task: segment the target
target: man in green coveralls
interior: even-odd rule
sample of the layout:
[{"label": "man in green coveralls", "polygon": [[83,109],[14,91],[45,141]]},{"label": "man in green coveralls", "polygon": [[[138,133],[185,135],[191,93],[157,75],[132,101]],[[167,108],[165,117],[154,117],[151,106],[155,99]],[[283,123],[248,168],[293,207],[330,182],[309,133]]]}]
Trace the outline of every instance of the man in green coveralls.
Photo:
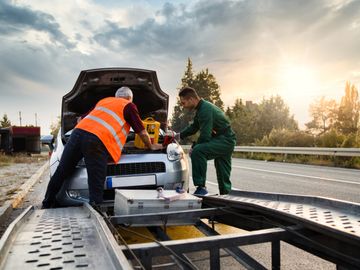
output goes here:
[{"label": "man in green coveralls", "polygon": [[182,139],[194,134],[200,130],[200,135],[196,143],[192,148],[190,153],[192,164],[192,174],[194,185],[198,187],[193,195],[205,195],[208,193],[206,189],[206,182],[207,160],[214,159],[220,194],[228,194],[231,189],[231,183],[230,179],[231,169],[231,160],[233,151],[236,144],[236,139],[235,134],[231,128],[230,123],[221,109],[209,102],[200,98],[195,90],[190,87],[184,87],[179,91],[180,102],[183,107],[187,109],[196,111],[195,117],[190,125],[180,132],[180,138]]}]

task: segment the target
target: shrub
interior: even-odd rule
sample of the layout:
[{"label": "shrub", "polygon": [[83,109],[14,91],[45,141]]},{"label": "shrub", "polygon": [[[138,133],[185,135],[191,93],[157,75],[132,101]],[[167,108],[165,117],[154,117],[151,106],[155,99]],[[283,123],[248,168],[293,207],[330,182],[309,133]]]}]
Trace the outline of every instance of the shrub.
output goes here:
[{"label": "shrub", "polygon": [[335,147],[333,148],[341,147],[345,139],[345,136],[342,134],[333,129],[329,131],[325,133],[324,133],[316,138],[315,142],[316,147]]},{"label": "shrub", "polygon": [[263,137],[262,141],[258,141],[257,140],[256,145],[263,146],[274,146],[297,147],[310,147],[314,146],[314,142],[315,142],[313,135],[307,133],[303,131],[296,131],[283,129],[277,130],[279,129],[273,129],[270,133],[269,135]]}]

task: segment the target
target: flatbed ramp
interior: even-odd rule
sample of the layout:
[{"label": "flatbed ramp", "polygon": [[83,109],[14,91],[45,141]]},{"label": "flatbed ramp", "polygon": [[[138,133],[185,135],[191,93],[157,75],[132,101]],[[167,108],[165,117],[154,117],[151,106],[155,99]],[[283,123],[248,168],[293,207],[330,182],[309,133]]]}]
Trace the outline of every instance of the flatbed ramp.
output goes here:
[{"label": "flatbed ramp", "polygon": [[53,209],[35,210],[31,207],[25,210],[9,227],[3,236],[0,243],[0,269],[102,269],[132,269],[119,247],[101,216],[88,205],[81,207],[74,207]]}]

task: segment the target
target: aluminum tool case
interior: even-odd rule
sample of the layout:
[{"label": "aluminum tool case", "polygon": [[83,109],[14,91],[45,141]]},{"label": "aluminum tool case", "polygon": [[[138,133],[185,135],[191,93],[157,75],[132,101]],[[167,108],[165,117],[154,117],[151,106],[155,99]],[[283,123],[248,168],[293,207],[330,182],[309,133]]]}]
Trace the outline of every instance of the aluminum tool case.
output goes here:
[{"label": "aluminum tool case", "polygon": [[[202,204],[202,199],[187,193],[182,194],[179,199],[171,201],[162,198],[158,198],[158,192],[155,190],[125,190],[117,189],[115,192],[114,213],[116,216],[129,215],[156,213],[190,210],[200,209]],[[171,197],[179,195],[176,191],[168,190],[164,190],[162,195]],[[172,223],[170,225],[188,224],[193,222],[193,220],[180,220]],[[159,225],[161,224],[150,224],[152,225]],[[149,224],[142,224],[144,225],[151,225]],[[138,226],[141,224],[135,224]]]}]

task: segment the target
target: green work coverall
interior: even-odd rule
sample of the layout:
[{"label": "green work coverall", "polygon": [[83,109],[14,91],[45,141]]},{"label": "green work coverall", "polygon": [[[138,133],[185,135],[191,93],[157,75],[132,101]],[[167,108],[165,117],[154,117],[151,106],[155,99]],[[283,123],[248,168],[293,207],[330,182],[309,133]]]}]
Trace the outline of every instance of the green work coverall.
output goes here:
[{"label": "green work coverall", "polygon": [[231,173],[231,160],[233,151],[236,144],[236,138],[229,121],[222,110],[210,102],[201,99],[196,108],[196,113],[192,123],[182,131],[180,133],[180,138],[182,139],[194,134],[198,131],[200,131],[200,135],[195,145],[192,150],[191,156],[193,181],[195,186],[201,186],[205,187],[207,166],[207,160],[214,159],[214,163],[215,165],[220,194],[228,194],[231,189],[230,175]]}]

